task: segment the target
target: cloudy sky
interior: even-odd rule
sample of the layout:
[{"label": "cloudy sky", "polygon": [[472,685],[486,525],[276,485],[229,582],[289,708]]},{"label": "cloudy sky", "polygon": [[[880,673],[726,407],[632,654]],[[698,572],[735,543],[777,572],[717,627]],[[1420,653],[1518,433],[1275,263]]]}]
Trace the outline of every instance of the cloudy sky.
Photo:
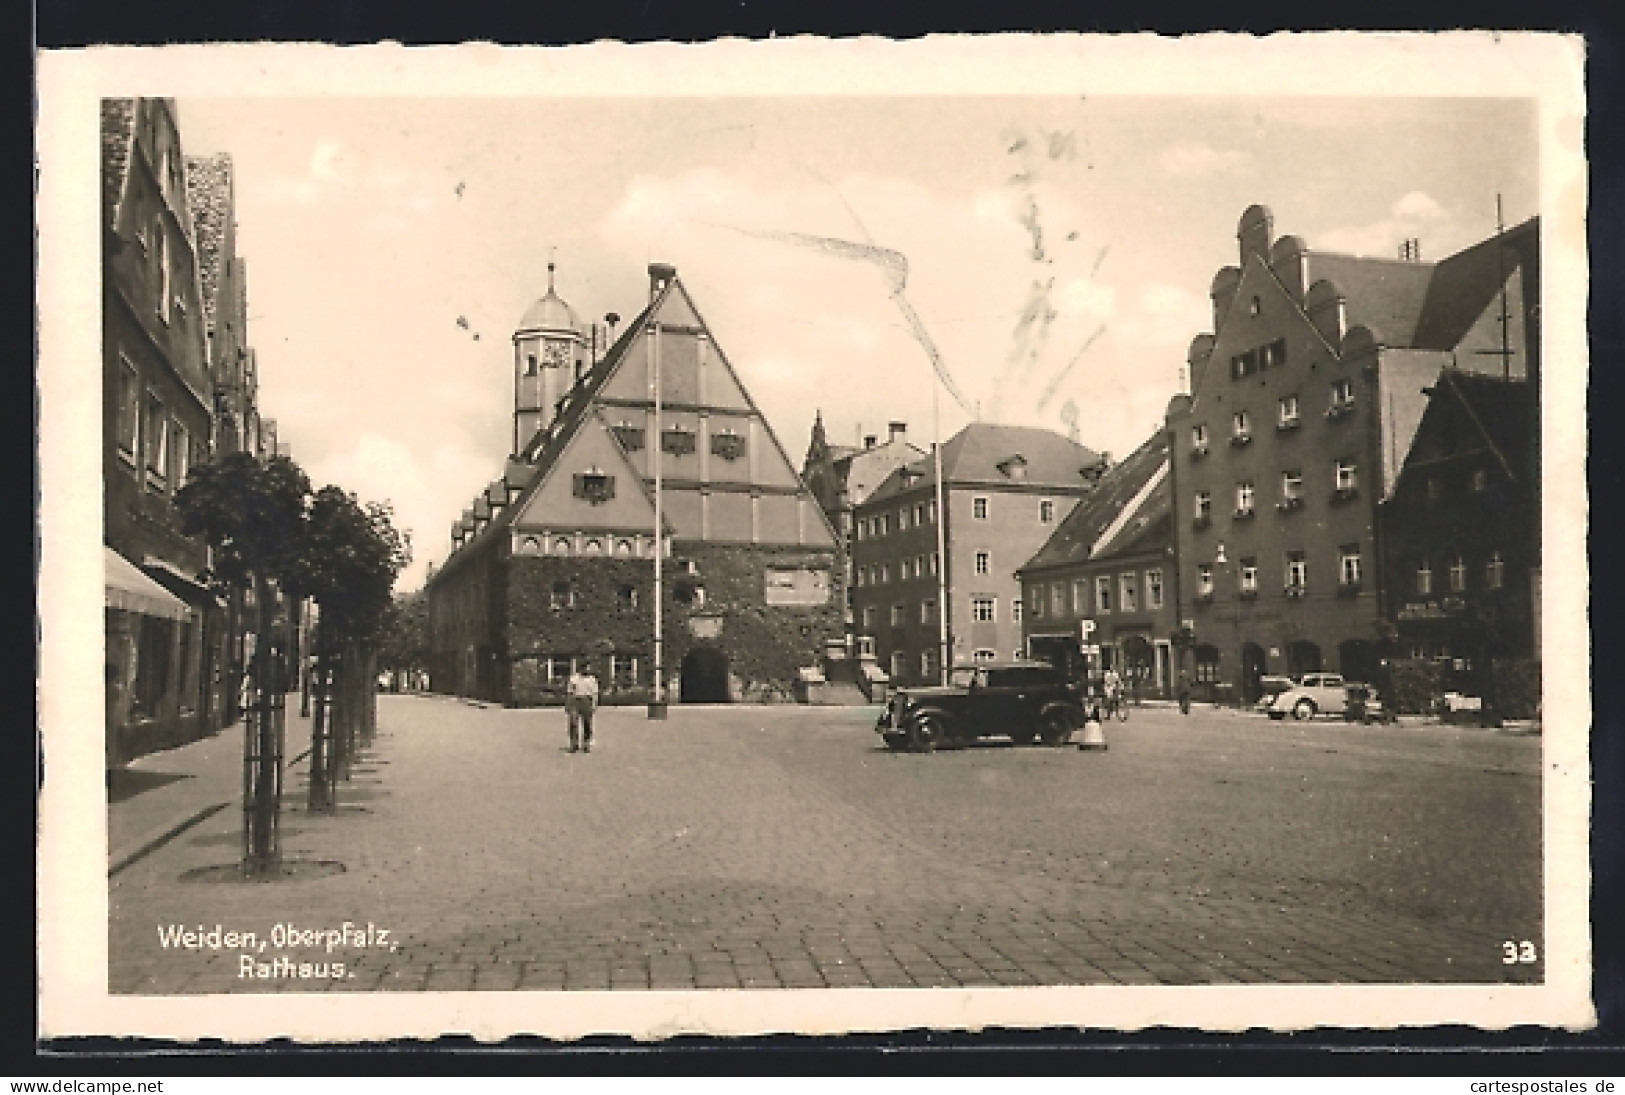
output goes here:
[{"label": "cloudy sky", "polygon": [[[584,320],[613,311],[629,319],[646,302],[646,264],[671,262],[786,449],[799,462],[817,408],[835,440],[850,443],[898,418],[920,444],[931,438],[930,366],[877,267],[795,244],[788,232],[875,243],[907,256],[907,293],[966,401],[984,419],[1064,429],[1074,410],[1081,442],[1122,456],[1157,427],[1192,336],[1212,326],[1206,290],[1217,267],[1235,261],[1235,222],[1254,201],[1272,208],[1277,234],[1300,234],[1312,248],[1393,257],[1401,238],[1419,236],[1425,260],[1439,259],[1494,232],[1498,192],[1510,225],[1537,213],[1535,113],[1527,101],[1455,98],[645,98],[180,99],[177,110],[188,153],[230,152],[237,167],[238,248],[249,264],[250,338],[259,351],[263,408],[313,479],[391,503],[414,536],[416,559],[401,586],[412,589],[447,552],[450,522],[499,470],[511,437],[512,331],[528,304],[546,290],[546,261],[556,255],[558,290]],[[970,416],[944,395],[939,427],[946,438]]]}]

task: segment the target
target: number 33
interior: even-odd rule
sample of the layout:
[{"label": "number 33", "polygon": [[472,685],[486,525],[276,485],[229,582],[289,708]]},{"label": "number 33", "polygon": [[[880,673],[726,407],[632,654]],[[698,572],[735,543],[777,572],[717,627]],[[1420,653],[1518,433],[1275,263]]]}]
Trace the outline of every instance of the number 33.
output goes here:
[{"label": "number 33", "polygon": [[1526,940],[1518,942],[1508,941],[1503,942],[1503,964],[1531,964],[1537,962],[1537,950],[1533,942]]}]

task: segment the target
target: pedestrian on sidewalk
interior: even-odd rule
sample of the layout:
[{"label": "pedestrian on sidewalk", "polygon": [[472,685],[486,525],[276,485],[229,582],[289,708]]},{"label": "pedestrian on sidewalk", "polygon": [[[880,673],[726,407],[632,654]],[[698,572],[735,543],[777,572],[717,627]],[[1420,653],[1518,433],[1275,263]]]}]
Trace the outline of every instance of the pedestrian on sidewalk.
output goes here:
[{"label": "pedestrian on sidewalk", "polygon": [[1189,715],[1190,711],[1192,688],[1188,673],[1181,669],[1177,689],[1177,696],[1180,710],[1183,715]]},{"label": "pedestrian on sidewalk", "polygon": [[592,721],[599,694],[599,683],[589,667],[575,669],[568,679],[566,690],[566,710],[567,714],[570,752],[590,752],[592,735]]}]

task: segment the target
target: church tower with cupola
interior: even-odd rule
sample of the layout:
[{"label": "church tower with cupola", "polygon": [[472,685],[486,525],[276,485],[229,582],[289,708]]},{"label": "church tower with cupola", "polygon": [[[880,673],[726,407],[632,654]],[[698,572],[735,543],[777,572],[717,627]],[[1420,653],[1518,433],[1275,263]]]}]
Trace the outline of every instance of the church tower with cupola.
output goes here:
[{"label": "church tower with cupola", "polygon": [[549,424],[556,415],[558,406],[587,366],[584,360],[584,342],[575,312],[557,295],[554,283],[555,265],[551,260],[548,264],[548,285],[546,294],[534,302],[523,316],[513,336],[515,369],[514,430],[512,454],[520,454],[539,429]]}]

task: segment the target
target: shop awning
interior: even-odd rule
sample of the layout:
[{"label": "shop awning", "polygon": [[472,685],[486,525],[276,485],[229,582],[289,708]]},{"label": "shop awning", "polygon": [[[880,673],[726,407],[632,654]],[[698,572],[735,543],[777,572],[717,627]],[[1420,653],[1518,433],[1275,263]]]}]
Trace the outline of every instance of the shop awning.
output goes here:
[{"label": "shop awning", "polygon": [[225,607],[219,597],[207,587],[169,562],[152,556],[146,556],[140,569],[170,592],[189,604],[198,607]]},{"label": "shop awning", "polygon": [[104,545],[105,589],[105,605],[110,608],[176,620],[187,620],[191,611],[186,604],[113,550]]}]

